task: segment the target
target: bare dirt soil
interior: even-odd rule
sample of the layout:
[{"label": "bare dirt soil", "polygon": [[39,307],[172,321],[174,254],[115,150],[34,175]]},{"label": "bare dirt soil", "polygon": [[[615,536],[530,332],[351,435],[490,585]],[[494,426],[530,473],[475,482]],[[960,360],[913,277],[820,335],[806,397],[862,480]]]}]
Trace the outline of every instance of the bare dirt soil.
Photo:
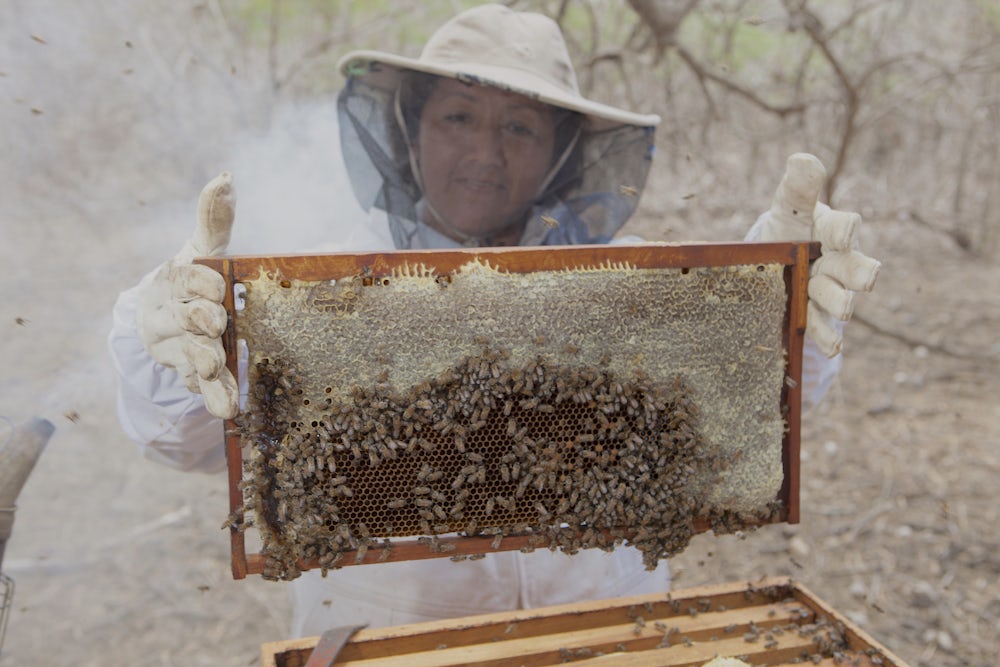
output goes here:
[{"label": "bare dirt soil", "polygon": [[[993,666],[1000,644],[1000,522],[995,492],[1000,471],[1000,267],[957,248],[947,237],[908,221],[867,221],[865,249],[885,263],[876,293],[863,297],[847,334],[844,371],[826,401],[804,419],[801,524],[768,526],[744,537],[702,535],[672,564],[677,588],[790,574],[856,622],[912,666]],[[219,528],[227,512],[225,478],[178,473],[143,460],[121,433],[114,413],[113,378],[103,344],[113,297],[164,257],[162,237],[149,242],[141,228],[91,224],[76,219],[42,225],[5,225],[0,262],[6,269],[0,315],[4,370],[0,378],[0,413],[17,424],[39,414],[58,427],[22,494],[2,570],[17,582],[0,666],[193,665],[255,665],[261,643],[288,637],[289,604],[281,584],[230,578],[227,534]],[[664,233],[646,228],[647,237],[695,238],[690,229]]]}]

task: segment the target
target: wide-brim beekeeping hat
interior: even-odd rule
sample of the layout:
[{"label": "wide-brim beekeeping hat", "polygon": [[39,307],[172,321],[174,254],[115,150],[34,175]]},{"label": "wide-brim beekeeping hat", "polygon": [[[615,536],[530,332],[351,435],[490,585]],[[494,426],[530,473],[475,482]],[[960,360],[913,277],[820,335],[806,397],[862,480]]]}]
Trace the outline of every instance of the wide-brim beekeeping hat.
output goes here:
[{"label": "wide-brim beekeeping hat", "polygon": [[639,114],[587,99],[580,93],[575,72],[562,34],[556,22],[541,14],[515,11],[501,5],[487,4],[462,12],[446,23],[432,35],[417,59],[378,51],[362,50],[350,52],[340,60],[338,67],[347,77],[356,72],[369,72],[374,64],[380,63],[395,68],[420,72],[503,89],[561,108],[577,112],[589,117],[592,130],[621,124],[642,127],[655,127],[660,121],[659,115]]}]

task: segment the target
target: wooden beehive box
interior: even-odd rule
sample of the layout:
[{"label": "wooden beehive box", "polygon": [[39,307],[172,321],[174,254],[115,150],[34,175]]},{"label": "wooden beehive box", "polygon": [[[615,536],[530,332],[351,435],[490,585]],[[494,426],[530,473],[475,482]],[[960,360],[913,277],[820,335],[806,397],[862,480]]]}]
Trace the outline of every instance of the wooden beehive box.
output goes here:
[{"label": "wooden beehive box", "polygon": [[[907,667],[901,660],[798,583],[785,577],[646,595],[595,601],[359,631],[344,646],[333,665],[362,667],[367,666],[442,667],[473,664],[484,666],[515,665],[537,666],[570,663],[600,667],[699,667],[715,657],[737,657],[753,665],[815,664],[828,666]],[[304,667],[319,637],[263,644],[262,667]]]}]

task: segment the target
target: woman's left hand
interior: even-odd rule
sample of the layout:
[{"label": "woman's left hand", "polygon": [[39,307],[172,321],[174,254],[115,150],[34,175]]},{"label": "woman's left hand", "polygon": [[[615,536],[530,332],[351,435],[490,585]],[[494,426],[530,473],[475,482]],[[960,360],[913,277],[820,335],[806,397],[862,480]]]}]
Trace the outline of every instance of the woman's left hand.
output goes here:
[{"label": "woman's left hand", "polygon": [[842,322],[849,320],[853,312],[855,291],[872,291],[882,263],[858,251],[858,231],[861,221],[860,214],[835,210],[817,201],[827,173],[821,162],[812,154],[798,153],[788,157],[785,174],[776,192],[770,209],[757,220],[760,241],[815,240],[821,242],[821,257],[812,264],[808,289],[807,334],[829,358],[840,353],[842,345]]}]

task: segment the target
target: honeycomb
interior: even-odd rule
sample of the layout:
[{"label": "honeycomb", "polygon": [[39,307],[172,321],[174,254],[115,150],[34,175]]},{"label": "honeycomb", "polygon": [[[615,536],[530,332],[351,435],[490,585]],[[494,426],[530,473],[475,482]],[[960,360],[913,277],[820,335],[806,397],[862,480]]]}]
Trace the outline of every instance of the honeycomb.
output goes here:
[{"label": "honeycomb", "polygon": [[362,559],[370,547],[390,553],[392,538],[419,536],[431,550],[444,550],[439,534],[492,535],[495,549],[507,535],[532,535],[536,544],[572,553],[582,548],[611,549],[626,543],[641,550],[648,568],[685,547],[700,519],[726,531],[748,527],[772,515],[782,481],[780,396],[784,375],[782,332],[786,295],[781,264],[681,269],[640,269],[627,265],[589,267],[565,271],[505,272],[477,259],[446,275],[422,266],[405,266],[384,277],[355,276],[333,281],[303,281],[264,275],[245,282],[245,306],[236,313],[236,329],[248,348],[248,396],[238,422],[245,450],[242,517],[261,532],[266,578],[291,579],[305,566],[337,568],[344,557]]}]

